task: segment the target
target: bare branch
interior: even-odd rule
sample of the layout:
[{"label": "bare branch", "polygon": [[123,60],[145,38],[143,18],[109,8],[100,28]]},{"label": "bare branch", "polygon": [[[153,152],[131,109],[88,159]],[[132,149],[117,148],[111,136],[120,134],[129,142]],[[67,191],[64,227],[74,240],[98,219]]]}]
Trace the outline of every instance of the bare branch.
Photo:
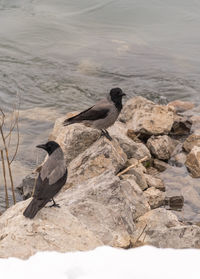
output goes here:
[{"label": "bare branch", "polygon": [[6,174],[6,170],[4,160],[3,150],[0,150],[1,152],[2,170],[3,169],[4,184],[5,192],[5,198],[6,208],[9,208],[9,201],[8,196],[7,183]]},{"label": "bare branch", "polygon": [[10,164],[9,160],[9,156],[8,149],[6,143],[5,138],[2,127],[0,127],[0,131],[3,142],[6,155],[6,159],[8,167],[10,179],[12,191],[13,201],[14,205],[16,202],[14,187],[12,173]]},{"label": "bare branch", "polygon": [[2,120],[1,127],[3,127],[5,118],[5,115],[2,109],[0,107],[0,111],[2,115]]},{"label": "bare branch", "polygon": [[117,176],[120,176],[126,173],[131,169],[135,167],[141,163],[147,160],[148,160],[148,156],[145,156],[145,157],[139,160],[137,160],[139,161],[135,163],[125,169],[117,174]]},{"label": "bare branch", "polygon": [[20,140],[19,131],[18,118],[17,119],[16,125],[17,131],[17,142],[15,152],[12,158],[9,162],[10,166],[12,163],[15,159],[19,148],[19,138]]}]

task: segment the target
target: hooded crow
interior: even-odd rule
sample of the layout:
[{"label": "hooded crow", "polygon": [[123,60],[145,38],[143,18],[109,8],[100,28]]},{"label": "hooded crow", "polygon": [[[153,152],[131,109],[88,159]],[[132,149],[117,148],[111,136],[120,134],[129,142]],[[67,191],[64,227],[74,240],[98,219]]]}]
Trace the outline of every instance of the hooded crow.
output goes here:
[{"label": "hooded crow", "polygon": [[49,201],[53,200],[53,206],[60,207],[55,202],[53,198],[60,190],[66,182],[67,176],[67,169],[65,165],[64,155],[62,150],[59,145],[55,141],[50,141],[45,144],[39,145],[35,147],[41,148],[47,151],[49,156],[47,160],[41,168],[39,175],[37,179],[32,201],[30,203],[23,213],[24,216],[31,219],[36,215],[38,211],[44,207]]},{"label": "hooded crow", "polygon": [[122,97],[126,95],[120,88],[114,88],[112,89],[111,89],[107,97],[108,98],[103,99],[98,102],[93,106],[73,117],[66,119],[63,123],[64,126],[70,125],[76,123],[82,123],[87,126],[98,129],[102,131],[102,135],[106,136],[109,140],[113,140],[106,129],[115,123],[121,111],[122,107]]}]

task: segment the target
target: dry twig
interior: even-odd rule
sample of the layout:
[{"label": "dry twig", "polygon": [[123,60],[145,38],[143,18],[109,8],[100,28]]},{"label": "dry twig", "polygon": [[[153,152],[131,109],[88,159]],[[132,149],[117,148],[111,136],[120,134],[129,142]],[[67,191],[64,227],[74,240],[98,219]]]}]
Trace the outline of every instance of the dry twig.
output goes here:
[{"label": "dry twig", "polygon": [[145,157],[139,160],[135,163],[125,169],[117,174],[117,176],[120,176],[126,173],[131,169],[135,167],[141,163],[149,159],[148,158],[146,155]]},{"label": "dry twig", "polygon": [[5,197],[6,208],[10,207],[9,206],[9,201],[8,196],[7,185],[6,170],[4,161],[3,150],[1,150],[1,157],[2,165],[3,173],[4,181]]},{"label": "dry twig", "polygon": [[[15,160],[18,151],[19,145],[19,127],[18,123],[19,119],[19,106],[15,105],[12,112],[10,122],[10,126],[9,131],[7,135],[6,136],[4,132],[5,122],[6,116],[1,108],[0,109],[1,116],[0,131],[0,135],[2,139],[3,146],[1,150],[0,149],[1,154],[2,168],[3,172],[4,180],[6,207],[9,207],[8,195],[7,184],[7,180],[5,162],[6,159],[7,164],[10,181],[12,192],[13,202],[15,205],[16,201],[15,194],[14,185],[11,167],[12,162]],[[12,133],[15,128],[16,128],[17,134],[17,140],[16,147],[11,160],[9,157],[9,145],[10,147]],[[4,153],[6,158],[5,160],[3,152]]]}]

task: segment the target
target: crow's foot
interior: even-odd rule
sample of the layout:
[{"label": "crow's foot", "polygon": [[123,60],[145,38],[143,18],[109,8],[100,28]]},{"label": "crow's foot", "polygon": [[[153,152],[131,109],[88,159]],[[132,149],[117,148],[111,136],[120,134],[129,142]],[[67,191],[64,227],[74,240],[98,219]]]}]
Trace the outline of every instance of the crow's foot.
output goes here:
[{"label": "crow's foot", "polygon": [[50,206],[48,207],[56,207],[60,208],[60,205],[55,202],[53,198],[52,199],[53,204]]},{"label": "crow's foot", "polygon": [[100,130],[102,131],[101,136],[105,136],[109,141],[112,141],[112,137],[110,135],[107,130]]}]

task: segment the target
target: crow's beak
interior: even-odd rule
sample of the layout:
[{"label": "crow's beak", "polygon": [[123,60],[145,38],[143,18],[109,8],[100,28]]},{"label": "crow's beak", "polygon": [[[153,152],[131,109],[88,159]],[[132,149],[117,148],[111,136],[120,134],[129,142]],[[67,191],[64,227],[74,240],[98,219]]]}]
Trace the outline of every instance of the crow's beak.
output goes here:
[{"label": "crow's beak", "polygon": [[124,93],[122,93],[122,96],[126,96],[126,94]]},{"label": "crow's beak", "polygon": [[35,146],[38,148],[45,149],[46,151],[46,145],[44,144],[39,145]]}]

